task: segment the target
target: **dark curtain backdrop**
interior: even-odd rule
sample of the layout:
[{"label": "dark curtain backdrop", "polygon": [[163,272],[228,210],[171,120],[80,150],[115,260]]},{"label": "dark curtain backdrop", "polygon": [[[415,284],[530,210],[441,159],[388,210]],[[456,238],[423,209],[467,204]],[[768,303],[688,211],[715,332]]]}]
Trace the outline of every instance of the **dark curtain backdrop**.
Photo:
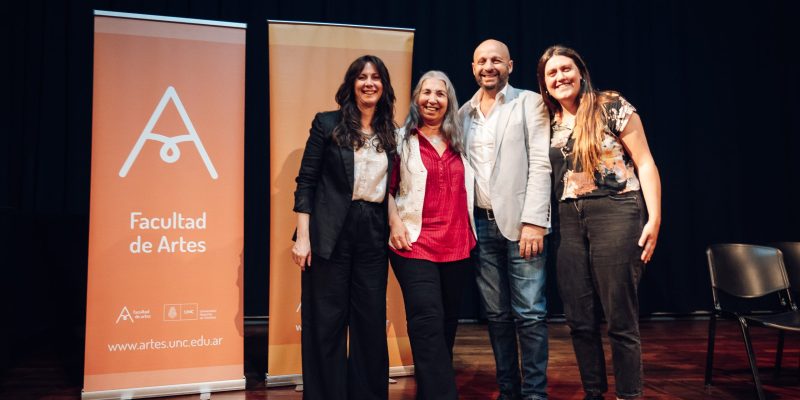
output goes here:
[{"label": "dark curtain backdrop", "polygon": [[[642,314],[683,313],[710,309],[709,283],[704,255],[706,245],[718,242],[762,243],[779,240],[800,241],[795,150],[798,146],[798,80],[794,58],[800,33],[795,2],[771,0],[733,2],[713,1],[475,1],[303,1],[209,0],[71,1],[21,0],[2,6],[3,51],[2,142],[0,146],[0,221],[4,335],[15,341],[0,346],[4,361],[33,336],[54,332],[77,353],[83,333],[87,252],[91,139],[93,9],[247,23],[245,250],[245,316],[268,315],[269,144],[267,19],[293,20],[415,28],[413,79],[432,68],[448,72],[463,104],[477,89],[469,67],[474,47],[485,38],[498,38],[509,45],[515,65],[510,81],[514,86],[536,90],[536,60],[547,46],[558,42],[575,48],[586,58],[597,88],[620,90],[638,109],[663,180],[663,222],[656,256],[647,268],[641,287]],[[465,299],[463,318],[480,317],[474,289]],[[550,274],[550,312],[558,315],[562,308]],[[345,65],[331,66],[344,73]]]}]

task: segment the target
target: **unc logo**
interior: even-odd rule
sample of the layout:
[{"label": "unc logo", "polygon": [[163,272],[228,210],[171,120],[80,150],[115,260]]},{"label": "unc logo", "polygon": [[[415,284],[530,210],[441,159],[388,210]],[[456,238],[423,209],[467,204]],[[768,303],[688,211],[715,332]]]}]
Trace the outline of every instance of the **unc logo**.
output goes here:
[{"label": "unc logo", "polygon": [[[153,140],[163,143],[160,152],[160,156],[163,161],[167,163],[173,163],[179,160],[181,154],[177,144],[183,142],[193,142],[207,169],[212,179],[217,179],[218,175],[174,87],[169,86],[165,92],[136,143],[119,172],[120,177],[126,177],[142,148],[147,140]],[[153,132],[153,129],[169,101],[173,102],[188,132],[187,134],[177,136],[169,137]]]}]

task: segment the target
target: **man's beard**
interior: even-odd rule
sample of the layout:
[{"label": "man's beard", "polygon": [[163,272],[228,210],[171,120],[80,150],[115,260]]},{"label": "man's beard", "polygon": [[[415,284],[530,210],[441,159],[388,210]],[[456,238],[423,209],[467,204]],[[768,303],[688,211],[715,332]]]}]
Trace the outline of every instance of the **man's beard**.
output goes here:
[{"label": "man's beard", "polygon": [[496,77],[496,83],[489,85],[483,84],[482,76],[478,75],[476,78],[476,82],[481,88],[485,90],[489,90],[502,89],[507,83],[507,77],[505,80],[502,75],[498,74]]}]

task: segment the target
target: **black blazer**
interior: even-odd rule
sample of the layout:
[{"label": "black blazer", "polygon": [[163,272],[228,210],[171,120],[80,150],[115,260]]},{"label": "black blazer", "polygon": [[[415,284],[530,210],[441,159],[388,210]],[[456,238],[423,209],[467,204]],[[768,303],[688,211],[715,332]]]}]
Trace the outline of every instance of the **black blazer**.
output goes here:
[{"label": "black blazer", "polygon": [[[350,147],[340,147],[333,141],[332,133],[342,116],[340,111],[331,111],[316,114],[311,127],[296,182],[294,212],[310,213],[310,240],[312,254],[329,259],[334,249],[352,201],[354,176],[354,150]],[[389,152],[385,152],[388,163],[388,177],[391,177],[392,164]],[[386,243],[388,243],[388,218],[385,225],[377,228],[386,233]],[[388,208],[388,194],[383,201],[383,208]]]}]

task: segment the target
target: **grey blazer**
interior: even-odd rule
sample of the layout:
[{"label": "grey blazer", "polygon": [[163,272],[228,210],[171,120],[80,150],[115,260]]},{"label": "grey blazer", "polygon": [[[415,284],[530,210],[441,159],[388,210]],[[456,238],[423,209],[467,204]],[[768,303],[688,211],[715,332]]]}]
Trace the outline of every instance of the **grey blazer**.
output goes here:
[{"label": "grey blazer", "polygon": [[[490,179],[491,203],[498,228],[508,240],[517,241],[520,237],[522,222],[547,228],[551,226],[550,213],[551,171],[549,156],[550,122],[549,114],[540,95],[532,91],[517,89],[508,85],[504,103],[495,105],[494,113],[500,113],[496,119],[495,160]],[[463,123],[467,158],[472,163],[471,145],[473,140],[472,123],[477,116],[477,111],[471,102],[466,102],[458,112]]]}]

